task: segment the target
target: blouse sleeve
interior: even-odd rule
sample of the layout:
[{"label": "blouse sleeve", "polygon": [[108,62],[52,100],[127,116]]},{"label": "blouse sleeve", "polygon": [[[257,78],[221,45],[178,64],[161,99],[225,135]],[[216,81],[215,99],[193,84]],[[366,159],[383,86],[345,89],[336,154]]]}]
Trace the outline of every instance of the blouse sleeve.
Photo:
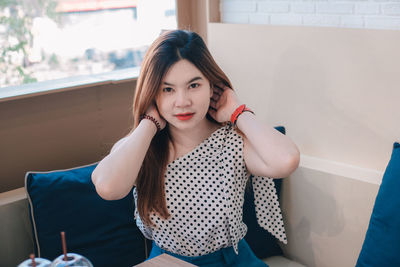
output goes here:
[{"label": "blouse sleeve", "polygon": [[274,183],[272,178],[258,176],[254,176],[252,179],[253,190],[254,194],[255,207],[257,220],[259,225],[269,232],[279,240],[285,244],[287,244],[287,240],[280,206],[278,200],[277,193],[275,188]]}]

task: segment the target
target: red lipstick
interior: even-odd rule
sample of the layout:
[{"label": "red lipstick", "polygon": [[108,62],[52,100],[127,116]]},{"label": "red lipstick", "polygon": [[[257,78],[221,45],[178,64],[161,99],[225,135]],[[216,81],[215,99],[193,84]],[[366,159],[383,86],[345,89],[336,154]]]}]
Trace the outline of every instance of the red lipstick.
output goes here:
[{"label": "red lipstick", "polygon": [[180,120],[188,120],[192,118],[194,114],[195,113],[183,113],[181,114],[174,115]]}]

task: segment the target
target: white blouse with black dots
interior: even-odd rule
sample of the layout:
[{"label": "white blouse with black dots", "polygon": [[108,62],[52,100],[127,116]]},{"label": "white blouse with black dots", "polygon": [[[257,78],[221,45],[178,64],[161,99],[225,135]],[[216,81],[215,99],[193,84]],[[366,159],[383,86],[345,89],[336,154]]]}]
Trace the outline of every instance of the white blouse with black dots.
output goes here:
[{"label": "white blouse with black dots", "polygon": [[[233,246],[237,254],[237,243],[245,236],[248,227],[242,222],[244,194],[247,178],[247,170],[245,166],[243,155],[243,138],[228,124],[218,129],[190,152],[168,164],[165,175],[165,189],[167,208],[171,216],[166,221],[153,213],[150,217],[156,227],[150,227],[142,223],[137,209],[135,209],[136,223],[146,238],[154,240],[158,246],[173,253],[188,256],[199,256],[213,252],[225,247]],[[252,180],[255,200],[257,220],[260,225],[281,241],[286,243],[286,236],[276,192],[272,179],[254,176]],[[137,208],[137,195],[136,187],[133,191],[135,202]]]}]

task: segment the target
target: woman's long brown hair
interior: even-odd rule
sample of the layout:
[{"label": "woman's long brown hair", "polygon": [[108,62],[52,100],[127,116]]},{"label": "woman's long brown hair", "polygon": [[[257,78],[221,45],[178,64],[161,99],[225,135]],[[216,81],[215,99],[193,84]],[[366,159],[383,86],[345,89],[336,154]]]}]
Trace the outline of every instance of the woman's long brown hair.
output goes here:
[{"label": "woman's long brown hair", "polygon": [[[134,123],[132,131],[137,127],[140,121],[140,116],[145,113],[149,106],[153,103],[155,104],[155,99],[161,87],[164,76],[171,66],[179,60],[186,59],[196,66],[209,81],[211,86],[221,83],[228,87],[232,88],[231,84],[228,78],[215,62],[201,37],[194,32],[183,30],[174,30],[165,32],[157,38],[149,48],[143,60],[139,77],[137,82],[133,105],[133,113]],[[163,218],[167,219],[170,215],[167,208],[164,187],[164,174],[168,163],[170,135],[168,125],[154,136],[143,162],[136,181],[136,188],[138,196],[137,203],[137,208],[142,221],[148,225],[154,225],[150,217],[151,212],[157,213]],[[208,113],[207,120],[215,121]]]}]

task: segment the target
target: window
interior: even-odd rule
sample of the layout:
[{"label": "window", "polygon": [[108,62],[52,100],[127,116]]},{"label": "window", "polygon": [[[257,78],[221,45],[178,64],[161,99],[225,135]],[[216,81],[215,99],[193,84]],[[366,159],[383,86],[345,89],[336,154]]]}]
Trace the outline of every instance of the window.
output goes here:
[{"label": "window", "polygon": [[79,75],[97,74],[120,69],[140,66],[145,52],[150,44],[163,30],[177,29],[175,0],[8,0],[0,2],[0,45],[1,49],[0,66],[0,87],[10,86],[33,82],[57,79]]}]

